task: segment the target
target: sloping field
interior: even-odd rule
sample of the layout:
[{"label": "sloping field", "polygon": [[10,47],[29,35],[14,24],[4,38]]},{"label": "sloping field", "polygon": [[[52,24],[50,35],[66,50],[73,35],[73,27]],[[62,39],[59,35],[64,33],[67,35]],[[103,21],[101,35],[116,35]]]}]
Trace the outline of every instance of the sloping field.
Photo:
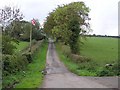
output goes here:
[{"label": "sloping field", "polygon": [[91,58],[92,59],[100,63],[100,64],[111,63],[118,60],[118,40],[117,38],[113,38],[99,37],[88,37],[86,41],[84,39],[84,45],[82,47],[81,54]]}]

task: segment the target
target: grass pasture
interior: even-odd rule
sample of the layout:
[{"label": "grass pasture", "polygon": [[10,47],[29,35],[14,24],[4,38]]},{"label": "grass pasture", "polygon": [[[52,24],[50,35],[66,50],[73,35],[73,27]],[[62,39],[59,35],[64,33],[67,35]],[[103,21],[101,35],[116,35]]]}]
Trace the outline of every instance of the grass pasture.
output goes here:
[{"label": "grass pasture", "polygon": [[114,38],[99,37],[88,37],[86,41],[84,39],[84,44],[81,48],[81,55],[83,55],[89,57],[93,60],[99,63],[99,64],[103,64],[103,65],[107,63],[112,63],[117,61],[118,59],[118,39]]},{"label": "grass pasture", "polygon": [[21,41],[20,40],[19,44],[14,43],[14,44],[16,47],[15,52],[19,52],[23,50],[29,46],[29,42]]},{"label": "grass pasture", "polygon": [[56,44],[56,48],[60,58],[68,68],[68,69],[74,73],[78,74],[76,75],[85,76],[114,76],[118,75],[116,73],[118,69],[116,65],[112,67],[116,68],[114,71],[111,67],[107,69],[106,69],[105,65],[108,64],[114,64],[118,62],[118,39],[116,38],[99,37],[87,37],[86,41],[85,39],[84,41],[83,39],[84,45],[80,46],[81,50],[80,51],[80,56],[82,56],[90,58],[90,61],[86,62],[78,63],[73,62],[73,59],[72,59],[66,55],[65,56],[65,52],[70,53],[70,49],[69,46],[68,46],[61,44]]}]

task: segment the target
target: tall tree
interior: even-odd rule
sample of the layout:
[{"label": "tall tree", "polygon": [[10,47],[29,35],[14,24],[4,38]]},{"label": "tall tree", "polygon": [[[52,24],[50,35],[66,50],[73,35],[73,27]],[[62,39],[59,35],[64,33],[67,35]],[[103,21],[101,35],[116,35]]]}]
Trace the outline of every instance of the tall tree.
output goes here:
[{"label": "tall tree", "polygon": [[58,8],[49,14],[45,23],[44,28],[46,31],[46,33],[48,33],[55,37],[55,38],[59,39],[68,44],[69,44],[69,45],[71,49],[72,53],[79,53],[79,37],[80,37],[89,32],[90,28],[89,22],[88,22],[90,19],[88,14],[90,10],[88,7],[87,8],[84,2],[74,2],[72,3],[60,6],[58,6]]}]

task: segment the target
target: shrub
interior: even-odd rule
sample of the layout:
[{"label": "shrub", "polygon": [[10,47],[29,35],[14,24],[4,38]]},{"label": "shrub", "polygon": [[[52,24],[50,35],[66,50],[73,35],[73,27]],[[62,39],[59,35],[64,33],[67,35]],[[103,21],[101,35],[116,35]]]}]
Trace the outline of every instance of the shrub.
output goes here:
[{"label": "shrub", "polygon": [[81,70],[85,70],[91,72],[96,72],[97,69],[96,68],[97,65],[96,62],[92,61],[88,62],[86,62],[80,63],[77,65],[80,66],[76,69]]},{"label": "shrub", "polygon": [[71,54],[70,57],[75,63],[79,63],[88,62],[92,59],[86,57],[75,54]]},{"label": "shrub", "polygon": [[16,47],[12,44],[13,38],[12,38],[8,35],[4,35],[6,34],[2,35],[2,52],[3,54],[7,54],[12,55],[14,53],[14,49],[16,49]]},{"label": "shrub", "polygon": [[26,57],[28,62],[31,63],[32,61],[32,56],[30,52],[26,52],[28,53],[24,53],[21,55]]},{"label": "shrub", "polygon": [[3,69],[3,75],[5,75],[5,76],[11,73],[14,73],[21,70],[25,68],[25,67],[28,63],[27,58],[26,57],[21,55],[22,54],[17,54],[13,55],[5,55],[1,56],[4,58],[2,58],[3,62],[3,67],[2,65]]},{"label": "shrub", "polygon": [[112,68],[113,72],[117,75],[120,76],[120,62],[119,61],[115,63]]},{"label": "shrub", "polygon": [[109,66],[100,68],[97,72],[97,75],[100,76],[114,76],[115,75],[120,76],[119,67],[120,69],[119,62],[117,64],[117,62],[112,65],[114,66]]},{"label": "shrub", "polygon": [[97,75],[100,76],[113,76],[114,74],[115,73],[110,70],[106,68],[103,68],[103,70],[97,72]]}]

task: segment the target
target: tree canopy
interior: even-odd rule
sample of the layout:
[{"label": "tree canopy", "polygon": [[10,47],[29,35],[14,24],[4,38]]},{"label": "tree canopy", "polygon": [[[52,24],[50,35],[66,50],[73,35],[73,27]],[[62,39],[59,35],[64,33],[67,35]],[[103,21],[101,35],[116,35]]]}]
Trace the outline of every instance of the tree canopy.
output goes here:
[{"label": "tree canopy", "polygon": [[89,7],[86,6],[84,2],[72,2],[72,3],[60,6],[59,6],[54,10],[50,13],[49,14],[47,17],[47,19],[44,25],[44,29],[47,35],[50,35],[57,39],[59,39],[63,42],[70,45],[70,46],[72,53],[79,53],[79,46],[78,39],[79,41],[79,36],[81,36],[89,32],[90,28],[89,20],[90,20],[89,16],[88,14],[90,10]]}]

